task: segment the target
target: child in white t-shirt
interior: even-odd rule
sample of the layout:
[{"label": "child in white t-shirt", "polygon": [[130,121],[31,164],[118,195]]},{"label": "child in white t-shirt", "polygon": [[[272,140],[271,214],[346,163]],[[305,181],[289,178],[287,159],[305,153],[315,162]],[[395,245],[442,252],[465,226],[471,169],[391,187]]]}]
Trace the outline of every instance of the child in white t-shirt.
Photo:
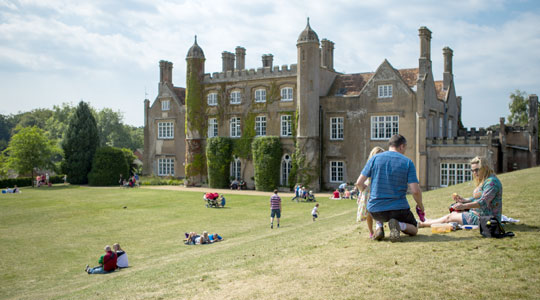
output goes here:
[{"label": "child in white t-shirt", "polygon": [[317,203],[313,209],[311,215],[312,213],[313,221],[317,220],[315,219],[318,218],[319,211],[318,210],[319,204]]}]

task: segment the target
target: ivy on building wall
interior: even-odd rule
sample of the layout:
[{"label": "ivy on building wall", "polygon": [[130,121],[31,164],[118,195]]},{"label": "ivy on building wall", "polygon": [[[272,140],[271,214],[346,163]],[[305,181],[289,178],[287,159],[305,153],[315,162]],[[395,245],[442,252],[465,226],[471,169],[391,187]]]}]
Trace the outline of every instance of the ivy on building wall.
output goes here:
[{"label": "ivy on building wall", "polygon": [[187,64],[186,96],[186,136],[188,128],[193,132],[197,131],[200,137],[205,136],[207,127],[206,111],[207,103],[203,98],[203,86],[200,72],[202,69],[204,61],[203,59],[192,59],[193,61]]},{"label": "ivy on building wall", "polygon": [[206,152],[208,171],[208,179],[209,187],[214,188],[228,188],[229,184],[229,167],[232,156],[232,142],[231,138],[225,137],[214,137],[207,139]]},{"label": "ivy on building wall", "polygon": [[233,140],[233,154],[241,158],[252,160],[252,149],[251,145],[254,137],[255,137],[255,121],[256,113],[247,113],[243,120],[243,125],[241,138]]},{"label": "ivy on building wall", "polygon": [[282,153],[282,146],[279,137],[271,136],[264,137],[259,137],[254,139],[252,145],[253,159],[255,178],[255,186],[256,190],[265,191],[271,191],[279,186],[280,168]]},{"label": "ivy on building wall", "polygon": [[187,163],[185,169],[187,178],[193,177],[198,175],[203,176],[206,174],[206,161],[205,154],[203,153],[198,153],[193,155],[193,158],[191,163]]}]

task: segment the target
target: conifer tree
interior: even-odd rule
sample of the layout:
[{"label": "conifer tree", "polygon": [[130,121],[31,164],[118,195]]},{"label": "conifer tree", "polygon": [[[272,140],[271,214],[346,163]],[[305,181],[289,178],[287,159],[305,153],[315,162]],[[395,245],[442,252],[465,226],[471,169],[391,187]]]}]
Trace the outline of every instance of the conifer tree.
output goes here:
[{"label": "conifer tree", "polygon": [[88,174],[91,170],[93,158],[96,150],[99,144],[99,137],[96,122],[89,105],[81,100],[75,112],[70,119],[68,128],[62,145],[65,161],[64,160],[63,170],[67,176],[68,181],[73,184],[84,184],[88,183]]}]

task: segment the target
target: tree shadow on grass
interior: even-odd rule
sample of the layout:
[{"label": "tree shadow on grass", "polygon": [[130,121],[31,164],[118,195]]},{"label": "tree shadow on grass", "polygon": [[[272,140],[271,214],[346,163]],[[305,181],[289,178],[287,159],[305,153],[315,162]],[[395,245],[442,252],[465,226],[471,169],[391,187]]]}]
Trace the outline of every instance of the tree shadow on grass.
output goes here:
[{"label": "tree shadow on grass", "polygon": [[508,224],[504,224],[504,227],[505,231],[528,232],[540,232],[540,227],[532,225],[523,224],[507,223]]}]

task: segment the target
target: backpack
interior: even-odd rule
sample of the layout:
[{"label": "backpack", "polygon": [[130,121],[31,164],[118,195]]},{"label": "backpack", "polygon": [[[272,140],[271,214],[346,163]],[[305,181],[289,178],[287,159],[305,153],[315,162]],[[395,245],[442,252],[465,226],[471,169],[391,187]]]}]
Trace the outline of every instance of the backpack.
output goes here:
[{"label": "backpack", "polygon": [[498,238],[511,237],[515,236],[513,232],[505,232],[505,231],[501,224],[496,217],[490,215],[488,216],[480,216],[479,222],[479,226],[480,232],[483,237],[494,238]]}]

